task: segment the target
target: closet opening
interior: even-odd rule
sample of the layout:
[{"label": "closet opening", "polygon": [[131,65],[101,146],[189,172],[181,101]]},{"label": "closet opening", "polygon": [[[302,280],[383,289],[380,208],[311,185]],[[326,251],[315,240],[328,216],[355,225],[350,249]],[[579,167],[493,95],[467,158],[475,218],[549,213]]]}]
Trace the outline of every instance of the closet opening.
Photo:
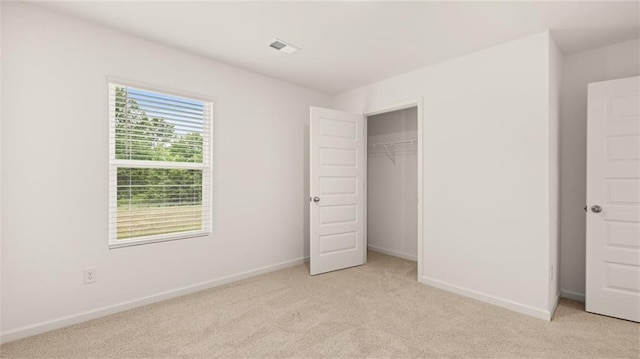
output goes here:
[{"label": "closet opening", "polygon": [[[421,229],[419,221],[420,212],[421,155],[420,151],[421,145],[421,125],[419,119],[419,108],[416,104],[404,108],[381,111],[367,115],[366,121],[367,135],[366,202],[366,237],[367,248],[370,253],[369,260],[377,253],[398,257],[419,263],[419,252],[422,246],[419,240]],[[420,268],[415,269],[420,273]]]}]

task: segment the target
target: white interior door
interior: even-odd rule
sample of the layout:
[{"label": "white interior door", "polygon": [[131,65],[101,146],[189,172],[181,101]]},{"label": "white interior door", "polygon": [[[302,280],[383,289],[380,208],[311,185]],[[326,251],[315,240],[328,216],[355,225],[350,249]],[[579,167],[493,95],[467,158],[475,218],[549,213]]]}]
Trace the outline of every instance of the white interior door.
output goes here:
[{"label": "white interior door", "polygon": [[588,98],[587,225],[586,311],[636,321],[640,321],[640,77],[636,77],[590,84]]},{"label": "white interior door", "polygon": [[365,228],[364,185],[366,160],[365,155],[364,116],[322,108],[311,107],[310,114],[310,238],[310,271],[313,275],[364,264],[366,260],[366,249],[364,235]]}]

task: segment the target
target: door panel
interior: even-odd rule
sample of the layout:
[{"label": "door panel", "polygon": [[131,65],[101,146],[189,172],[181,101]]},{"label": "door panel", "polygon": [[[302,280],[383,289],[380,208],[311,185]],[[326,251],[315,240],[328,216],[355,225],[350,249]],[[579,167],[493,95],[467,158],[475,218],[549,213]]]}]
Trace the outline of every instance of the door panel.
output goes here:
[{"label": "door panel", "polygon": [[[310,132],[310,189],[311,193],[310,210],[310,270],[312,275],[364,264],[366,252],[364,237],[364,194],[365,159],[364,116],[321,108],[311,107],[310,114],[311,119]],[[314,196],[318,201],[314,201]]]},{"label": "door panel", "polygon": [[[587,311],[640,322],[640,77],[589,84],[587,187],[587,256],[586,307]],[[601,212],[591,207],[595,205],[601,206]]]}]

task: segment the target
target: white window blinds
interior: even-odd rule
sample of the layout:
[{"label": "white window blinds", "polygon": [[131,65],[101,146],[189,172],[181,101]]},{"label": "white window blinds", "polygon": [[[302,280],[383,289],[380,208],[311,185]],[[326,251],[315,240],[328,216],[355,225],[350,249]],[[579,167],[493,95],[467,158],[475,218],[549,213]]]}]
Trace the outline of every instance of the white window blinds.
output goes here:
[{"label": "white window blinds", "polygon": [[210,161],[212,102],[176,96],[114,83],[109,83],[110,156],[109,207],[109,244],[113,247],[190,237],[209,234],[211,230],[211,170]]}]

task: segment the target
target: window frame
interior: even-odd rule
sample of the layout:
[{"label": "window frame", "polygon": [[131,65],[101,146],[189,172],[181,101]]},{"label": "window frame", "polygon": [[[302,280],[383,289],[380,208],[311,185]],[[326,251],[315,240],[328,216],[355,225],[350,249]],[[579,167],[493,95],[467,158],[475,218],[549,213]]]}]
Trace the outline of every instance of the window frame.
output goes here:
[{"label": "window frame", "polygon": [[[108,170],[109,174],[108,189],[108,249],[113,249],[192,238],[207,237],[212,234],[213,198],[213,127],[215,115],[215,99],[211,97],[144,83],[131,81],[107,75],[107,87],[108,141],[109,149]],[[199,163],[116,159],[115,112],[115,107],[111,105],[112,86],[123,86],[170,96],[174,96],[197,101],[202,101],[209,109],[208,123],[204,123],[203,137],[208,135],[208,145],[204,146],[205,141],[203,141],[203,162]],[[139,237],[117,240],[117,176],[118,168],[190,169],[202,170],[202,200],[203,204],[202,217],[203,229],[194,231],[188,231]],[[116,208],[115,217],[114,216],[113,208]],[[206,201],[207,209],[203,209]]]}]

